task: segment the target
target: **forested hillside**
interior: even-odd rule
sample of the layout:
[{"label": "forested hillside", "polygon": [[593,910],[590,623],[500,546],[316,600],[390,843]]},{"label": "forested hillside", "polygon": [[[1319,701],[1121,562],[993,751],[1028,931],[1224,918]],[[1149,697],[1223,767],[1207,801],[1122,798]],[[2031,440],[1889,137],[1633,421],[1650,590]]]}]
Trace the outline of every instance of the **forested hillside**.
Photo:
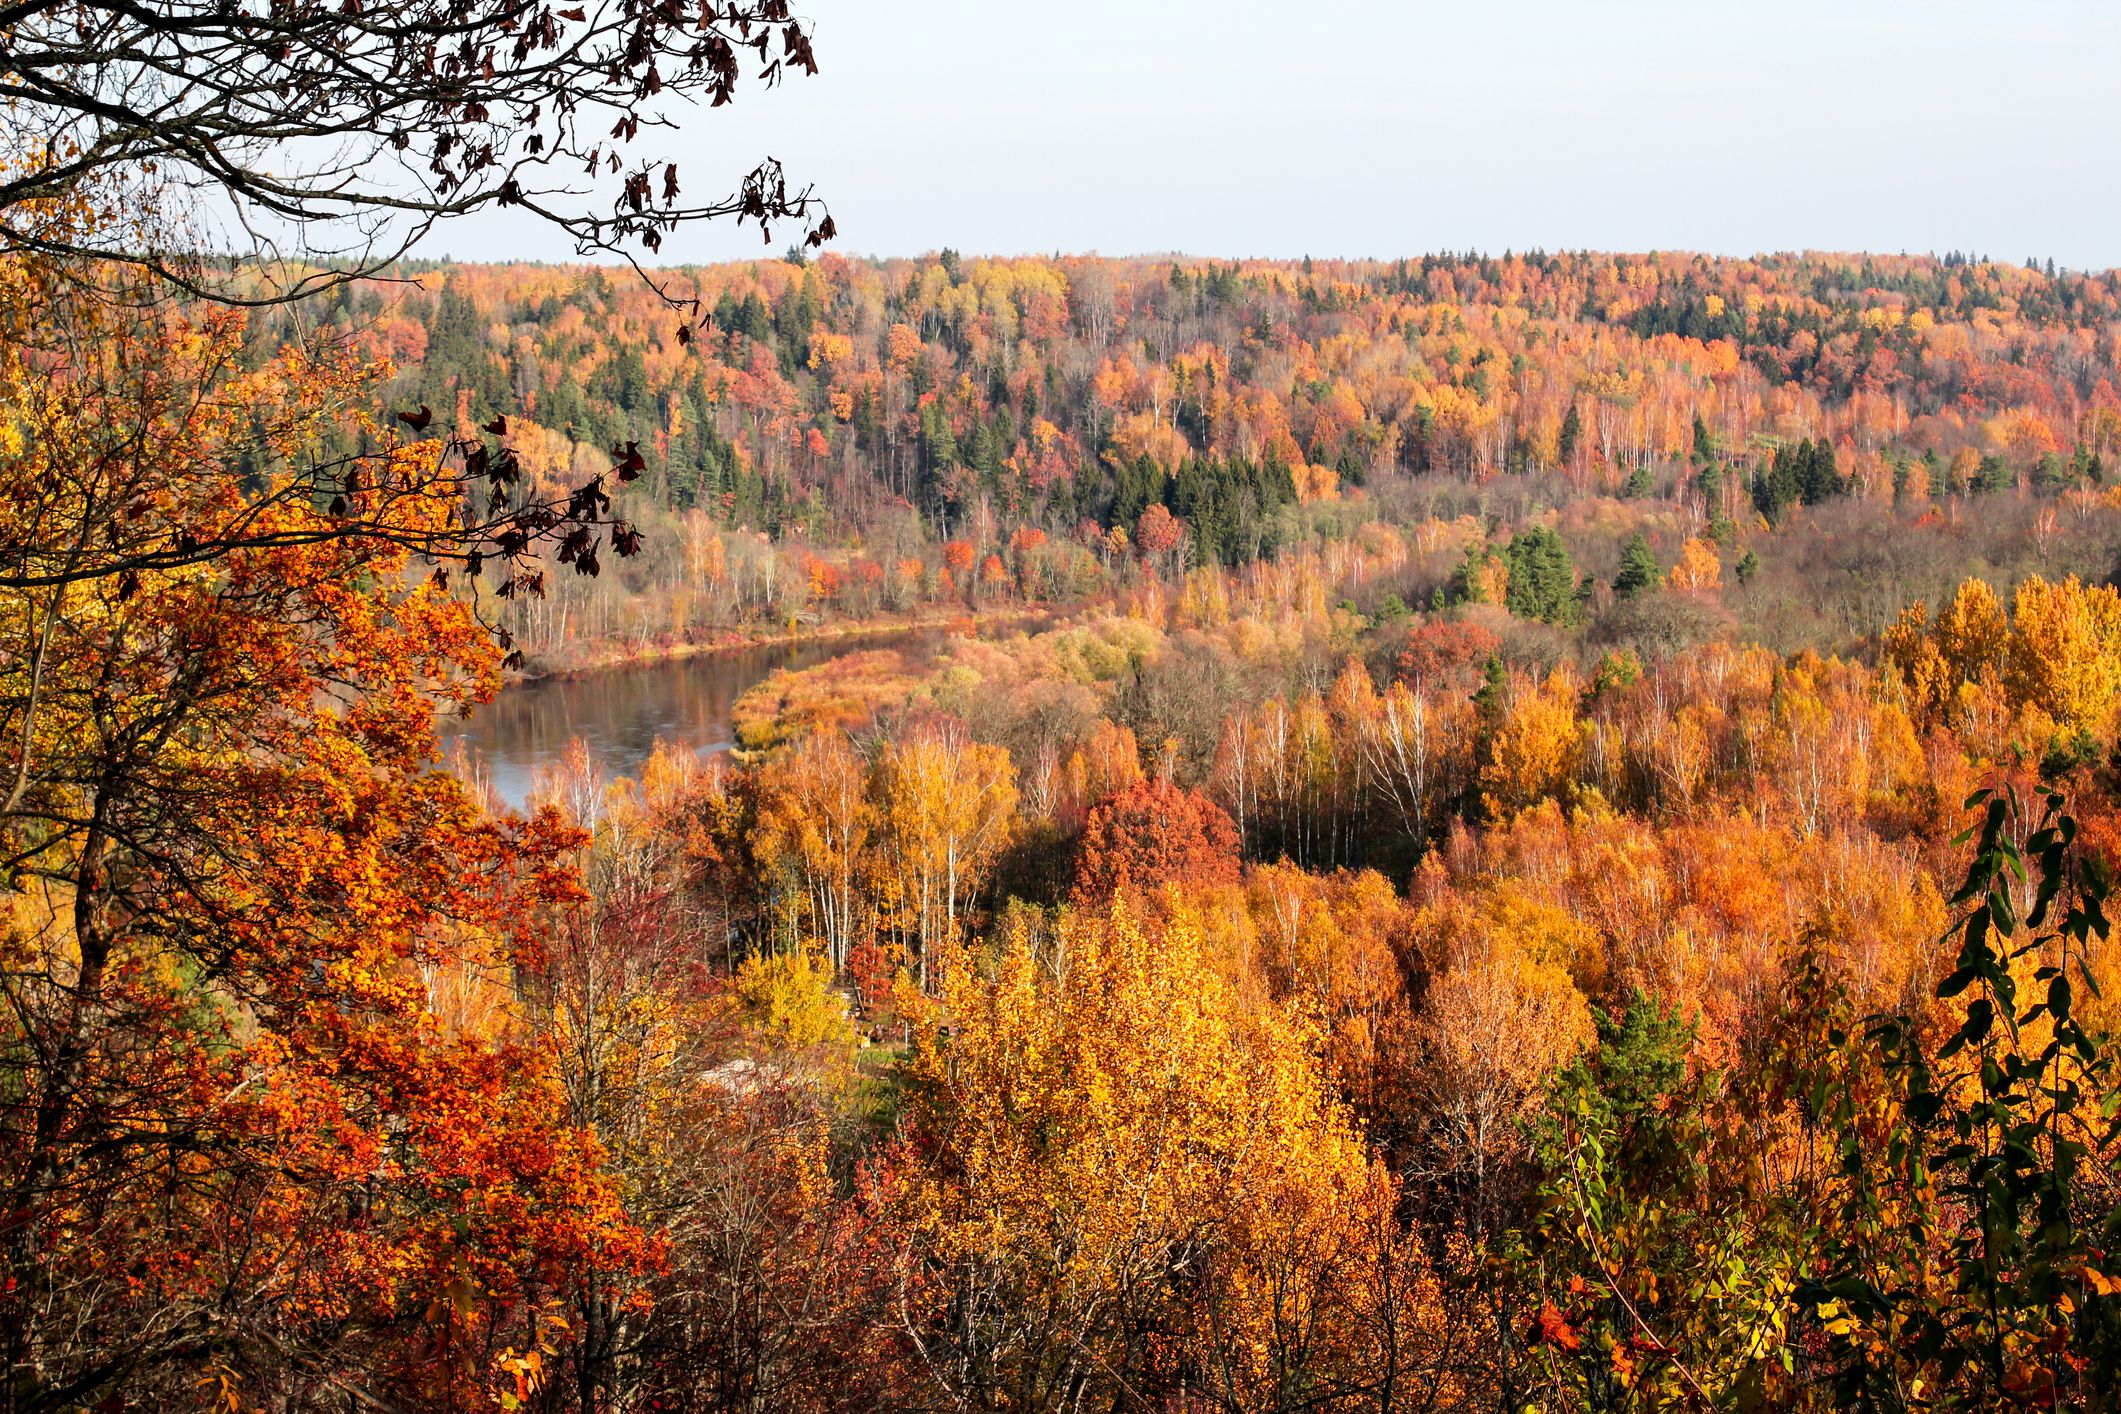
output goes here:
[{"label": "forested hillside", "polygon": [[[846,7],[828,33],[867,84],[753,110],[768,89],[821,72],[811,21],[784,0],[153,0],[0,2],[0,1414],[2106,1414],[2121,1407],[2121,960],[2109,918],[2121,865],[2121,274],[1953,255],[1434,254],[1381,261],[843,255],[961,230],[1002,249],[1365,246],[1381,228],[1589,242],[1945,239],[1922,222],[2114,257],[2098,140],[2120,122],[2088,7],[1694,7],[1654,37],[1601,11],[1372,6],[1330,19],[1262,6]],[[454,231],[591,264],[423,262]],[[718,229],[785,257],[698,268],[655,263]],[[1475,113],[1481,141],[1407,152]]]},{"label": "forested hillside", "polygon": [[[314,320],[397,365],[392,396],[468,433],[499,414],[535,485],[605,469],[609,449],[638,443],[646,465],[621,507],[645,532],[645,552],[609,585],[574,584],[519,625],[537,655],[564,660],[572,637],[642,645],[712,636],[713,630],[962,600],[1078,601],[1150,571],[1169,581],[1198,564],[1236,565],[1353,535],[1363,523],[1473,519],[1499,552],[1518,528],[1552,522],[1571,561],[1610,588],[1638,531],[1661,564],[1710,556],[1750,586],[1729,608],[1783,646],[1876,633],[1905,599],[1937,596],[1966,571],[2015,576],[2040,563],[2104,574],[2106,546],[2083,538],[2121,439],[2116,336],[2121,276],[1928,257],[1438,256],[1387,263],[963,258],[947,251],[934,259],[774,261],[669,273],[666,292],[699,302],[703,331],[635,279],[597,269],[455,266],[406,270],[418,283],[347,285],[326,304],[253,326],[260,354]],[[1434,576],[1412,586],[1414,608],[1456,591]]]},{"label": "forested hillside", "polygon": [[[2121,849],[2121,611],[2112,280],[1966,262],[1552,258],[1301,267],[1142,262],[777,262],[700,272],[703,330],[638,285],[592,271],[445,267],[258,312],[89,299],[38,261],[0,262],[0,727],[10,788],[0,1050],[3,1407],[509,1411],[1257,1411],[2102,1408],[2121,1362],[2115,963],[2105,908]],[[581,742],[511,810],[434,731],[502,687],[517,647],[558,665],[736,637],[978,614],[989,622],[918,655],[881,643],[766,680],[734,706],[738,749],[710,757],[672,740],[623,780]]]}]

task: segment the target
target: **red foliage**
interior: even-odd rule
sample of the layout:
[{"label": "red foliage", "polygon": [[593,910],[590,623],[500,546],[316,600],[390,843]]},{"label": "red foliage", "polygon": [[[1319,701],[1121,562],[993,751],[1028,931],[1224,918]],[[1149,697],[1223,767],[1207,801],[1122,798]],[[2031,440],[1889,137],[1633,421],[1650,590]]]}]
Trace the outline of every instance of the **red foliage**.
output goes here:
[{"label": "red foliage", "polygon": [[1153,893],[1167,883],[1227,883],[1238,878],[1240,841],[1232,817],[1204,795],[1181,788],[1159,777],[1139,781],[1106,798],[1090,812],[1079,849],[1073,896],[1078,905],[1096,905],[1117,895]]},{"label": "red foliage", "polygon": [[1430,621],[1410,629],[1395,664],[1398,678],[1409,683],[1435,685],[1468,674],[1501,648],[1498,636],[1483,625],[1464,622]]},{"label": "red foliage", "polygon": [[1152,504],[1139,518],[1136,529],[1136,543],[1145,555],[1163,554],[1177,548],[1186,533],[1185,522],[1173,516],[1162,504]]}]

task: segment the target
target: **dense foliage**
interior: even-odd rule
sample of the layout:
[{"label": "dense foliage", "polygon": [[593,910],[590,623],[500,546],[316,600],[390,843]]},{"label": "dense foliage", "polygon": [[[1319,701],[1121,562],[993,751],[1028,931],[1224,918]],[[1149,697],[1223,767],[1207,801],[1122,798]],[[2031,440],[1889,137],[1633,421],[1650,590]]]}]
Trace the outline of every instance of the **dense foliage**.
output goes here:
[{"label": "dense foliage", "polygon": [[[1621,543],[1640,529],[1667,566],[1691,539],[1764,570],[1767,592],[1803,596],[1823,573],[1851,587],[1787,629],[1788,608],[1747,615],[1785,648],[1875,630],[1909,598],[1933,598],[2027,543],[2081,530],[2079,502],[2102,494],[2121,430],[2116,276],[1923,257],[1437,256],[1388,264],[969,259],[949,253],[919,261],[775,261],[674,272],[666,286],[713,311],[708,331],[683,343],[684,321],[651,292],[606,271],[541,267],[415,267],[418,284],[346,285],[322,308],[253,326],[258,358],[318,318],[397,367],[394,396],[467,433],[504,413],[531,486],[562,485],[605,468],[607,449],[639,445],[647,463],[625,506],[646,532],[646,556],[604,584],[571,583],[511,621],[546,658],[621,652],[824,615],[855,619],[955,602],[1074,601],[1142,571],[1170,579],[1202,563],[1231,567],[1351,535],[1363,522],[1472,514],[1508,535],[1549,508],[1586,589],[1614,585]],[[1539,546],[1512,606],[1557,623],[1578,615],[1553,546]],[[1417,602],[1489,594],[1478,563],[1456,584],[1428,585]],[[1890,529],[1894,543],[1848,543]]]},{"label": "dense foliage", "polygon": [[[261,315],[82,300],[41,256],[0,265],[0,855],[12,893],[0,938],[0,1408],[675,1410],[2105,1409],[2121,1344],[2109,883],[2121,848],[2121,595],[2112,588],[2113,280],[1950,261],[1453,258],[1367,267],[1057,262],[766,263],[690,274],[717,321],[687,348],[667,307],[590,271],[447,268],[413,292],[343,285],[316,333]],[[707,760],[673,742],[623,781],[578,743],[514,811],[440,764],[433,718],[499,689],[507,629],[551,657],[759,633],[822,616],[864,623],[1034,608],[1034,618],[915,657],[883,646],[774,676],[735,708],[739,750]],[[506,444],[525,504],[605,475],[641,553],[600,564],[603,503],[502,578],[466,576],[464,456]]]}]

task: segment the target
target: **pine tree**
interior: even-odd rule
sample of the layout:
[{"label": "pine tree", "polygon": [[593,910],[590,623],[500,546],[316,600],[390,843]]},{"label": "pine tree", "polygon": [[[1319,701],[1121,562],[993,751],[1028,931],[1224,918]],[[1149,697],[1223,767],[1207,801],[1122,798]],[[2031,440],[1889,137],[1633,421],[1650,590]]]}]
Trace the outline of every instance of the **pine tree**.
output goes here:
[{"label": "pine tree", "polygon": [[1577,611],[1576,574],[1564,541],[1553,529],[1537,525],[1513,537],[1505,553],[1509,571],[1504,606],[1515,616],[1558,624],[1573,623]]},{"label": "pine tree", "polygon": [[1805,505],[1815,505],[1845,492],[1846,484],[1838,472],[1835,452],[1831,442],[1822,438],[1801,443],[1799,449],[1798,483],[1800,498]]},{"label": "pine tree", "polygon": [[1720,510],[1725,482],[1725,472],[1719,464],[1711,463],[1702,468],[1696,479],[1696,489],[1713,510]]},{"label": "pine tree", "polygon": [[1630,597],[1662,582],[1663,571],[1652,550],[1645,534],[1638,531],[1629,540],[1623,549],[1619,569],[1614,582],[1614,591],[1622,597]]},{"label": "pine tree", "polygon": [[1341,448],[1335,469],[1341,485],[1345,487],[1361,487],[1366,481],[1366,465],[1351,442],[1346,442]]},{"label": "pine tree", "polygon": [[1559,463],[1566,465],[1572,461],[1581,439],[1582,431],[1582,419],[1578,408],[1573,402],[1569,407],[1561,426],[1557,451]]},{"label": "pine tree", "polygon": [[1482,684],[1472,699],[1483,722],[1491,728],[1500,722],[1507,703],[1507,677],[1502,661],[1496,653],[1490,653],[1484,663]]}]

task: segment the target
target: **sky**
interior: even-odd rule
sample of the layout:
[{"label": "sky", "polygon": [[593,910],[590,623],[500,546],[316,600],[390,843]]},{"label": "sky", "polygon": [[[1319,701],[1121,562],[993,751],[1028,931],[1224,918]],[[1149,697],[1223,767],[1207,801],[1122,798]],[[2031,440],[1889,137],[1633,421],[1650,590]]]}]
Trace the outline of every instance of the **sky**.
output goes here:
[{"label": "sky", "polygon": [[[2111,0],[1776,0],[1472,0],[1316,5],[1194,0],[796,0],[813,25],[821,73],[743,95],[728,108],[684,112],[669,146],[694,192],[715,172],[724,186],[769,153],[828,201],[844,254],[1184,253],[1218,257],[1386,257],[1465,249],[1966,251],[2012,261],[2034,256],[2083,269],[2121,264],[2121,5]],[[568,259],[569,247],[517,212],[445,226],[419,252],[480,259]],[[797,233],[722,226],[680,233],[661,253],[666,264],[776,254]]]}]

